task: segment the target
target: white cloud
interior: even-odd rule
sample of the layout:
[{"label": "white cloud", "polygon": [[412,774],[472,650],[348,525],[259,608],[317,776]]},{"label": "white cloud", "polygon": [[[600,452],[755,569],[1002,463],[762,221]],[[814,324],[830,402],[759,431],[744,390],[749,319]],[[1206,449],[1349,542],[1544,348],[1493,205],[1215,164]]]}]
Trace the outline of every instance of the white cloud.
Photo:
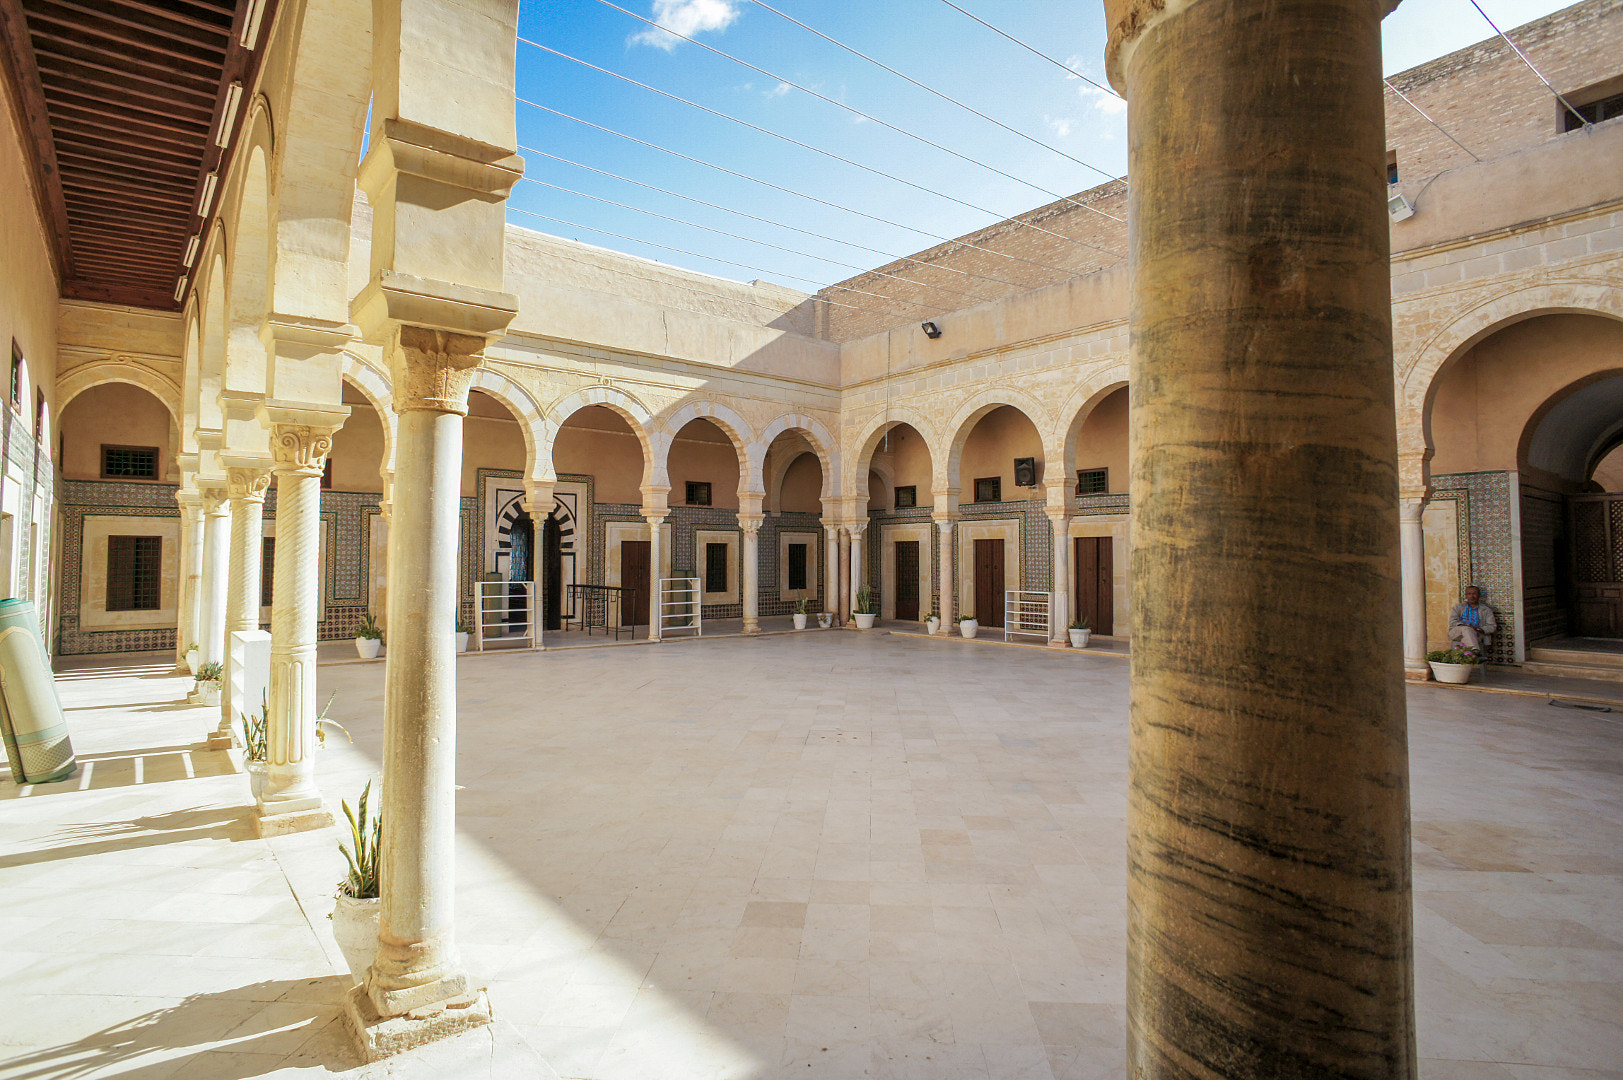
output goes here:
[{"label": "white cloud", "polygon": [[1107,93],[1093,86],[1085,85],[1078,88],[1079,96],[1085,101],[1091,103],[1094,108],[1106,116],[1115,116],[1124,113],[1127,107],[1127,101],[1115,95]]},{"label": "white cloud", "polygon": [[763,95],[768,98],[775,98],[784,96],[790,92],[791,86],[785,82],[779,82],[771,89],[763,92]]},{"label": "white cloud", "polygon": [[1045,115],[1044,120],[1047,127],[1056,137],[1062,139],[1068,136],[1072,129],[1072,122],[1069,118],[1057,117]]},{"label": "white cloud", "polygon": [[653,0],[652,18],[659,28],[650,27],[628,38],[630,44],[648,44],[670,52],[680,42],[679,38],[662,31],[667,30],[690,38],[707,31],[722,31],[738,18],[740,14],[736,0]]}]

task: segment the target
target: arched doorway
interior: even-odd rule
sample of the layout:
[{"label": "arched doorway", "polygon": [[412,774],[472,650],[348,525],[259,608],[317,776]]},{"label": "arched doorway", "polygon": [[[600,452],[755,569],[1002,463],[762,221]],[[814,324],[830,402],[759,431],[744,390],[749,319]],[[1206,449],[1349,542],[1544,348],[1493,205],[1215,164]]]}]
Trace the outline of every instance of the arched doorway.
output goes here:
[{"label": "arched doorway", "polygon": [[983,627],[1004,627],[1006,598],[1010,591],[1034,587],[1036,566],[1025,566],[1024,550],[1042,551],[1044,545],[1024,542],[1028,533],[1034,538],[1048,535],[1043,483],[1045,467],[1042,439],[1032,418],[1016,406],[993,403],[971,415],[959,429],[954,458],[961,495],[958,552],[959,568],[958,611],[974,616]]},{"label": "arched doorway", "polygon": [[[645,472],[644,441],[632,427],[632,421],[616,407],[593,403],[571,411],[557,430],[551,450],[557,480],[551,509],[540,528],[540,567],[549,629],[559,629],[562,619],[577,616],[571,585],[621,585],[622,546],[628,540],[648,551],[647,526],[640,513]],[[594,536],[601,536],[603,548],[591,553],[587,550]],[[595,563],[597,576],[588,579],[588,570]],[[646,611],[645,607],[631,613],[633,617]]]},{"label": "arched doorway", "polygon": [[869,528],[865,579],[878,593],[879,617],[886,620],[920,621],[939,606],[937,591],[939,576],[935,563],[939,555],[932,522],[934,477],[931,450],[924,435],[911,424],[899,421],[888,424],[874,435],[865,460],[858,463],[865,466]]}]

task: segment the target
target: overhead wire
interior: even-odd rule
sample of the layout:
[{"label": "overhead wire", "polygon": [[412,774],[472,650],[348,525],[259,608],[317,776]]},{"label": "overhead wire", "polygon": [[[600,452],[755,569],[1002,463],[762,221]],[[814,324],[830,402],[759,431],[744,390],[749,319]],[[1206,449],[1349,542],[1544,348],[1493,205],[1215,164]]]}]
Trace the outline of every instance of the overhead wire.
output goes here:
[{"label": "overhead wire", "polygon": [[[1119,252],[1055,232],[1018,217],[1007,217],[992,209],[969,202],[810,144],[669,92],[521,36],[517,40],[535,48],[717,117],[845,164],[1004,221],[1024,227],[1069,243],[1099,251],[1118,259],[1125,258]],[[1102,211],[1094,211],[1107,217]]]},{"label": "overhead wire", "polygon": [[1041,51],[966,10],[950,0],[940,0],[947,6],[1025,50],[1065,71],[1073,77],[1078,78],[1113,98],[1125,101],[1115,90],[1097,82],[1065,63]]},{"label": "overhead wire", "polygon": [[897,222],[734,170],[616,130],[519,96],[514,96],[517,102],[677,158],[774,190],[893,227],[898,228],[945,243],[958,245],[990,255],[1026,264],[1054,274],[1071,275],[1076,270],[1056,267],[1018,255],[979,245],[961,238],[948,237],[918,227]]},{"label": "overhead wire", "polygon": [[[1078,206],[1117,221],[1123,220],[1061,194],[1048,189],[933,141],[906,129],[889,123],[875,116],[727,53],[631,11],[610,0],[597,0],[604,5],[731,61],[750,70],[844,110],[864,120],[872,122],[904,136],[1031,188],[1031,189]],[[883,65],[769,6],[760,4],[769,11],[878,66]],[[1112,181],[1118,179],[1113,174],[1056,150],[1071,160]],[[886,70],[919,86],[954,104],[961,104],[887,67]],[[994,123],[1000,123],[977,112],[975,113]],[[1032,139],[1040,145],[1055,150],[1038,140]],[[1024,134],[1012,128],[1007,129],[1017,134]]]},{"label": "overhead wire", "polygon": [[1557,90],[1532,62],[1525,52],[1494,22],[1476,0],[1469,1],[1488,23],[1493,30],[1508,44],[1528,68],[1537,76],[1556,98],[1560,104],[1572,113],[1586,128],[1592,126],[1592,122],[1585,117]]},{"label": "overhead wire", "polygon": [[1388,80],[1383,80],[1386,87],[1390,90],[1419,115],[1479,163],[1482,159],[1462,143],[1451,133],[1411,100],[1407,96]]}]

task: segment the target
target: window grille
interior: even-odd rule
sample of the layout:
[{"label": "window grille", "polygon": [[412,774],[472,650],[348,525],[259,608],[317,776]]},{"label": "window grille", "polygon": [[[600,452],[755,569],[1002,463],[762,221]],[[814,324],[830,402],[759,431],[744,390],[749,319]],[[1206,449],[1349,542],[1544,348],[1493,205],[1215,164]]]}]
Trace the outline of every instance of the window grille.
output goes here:
[{"label": "window grille", "polygon": [[161,606],[162,538],[158,536],[109,536],[108,541],[108,556],[106,582],[106,611],[160,610]]},{"label": "window grille", "polygon": [[13,408],[20,410],[22,381],[23,354],[18,343],[14,338],[12,344],[10,398]]},{"label": "window grille", "polygon": [[712,506],[711,483],[703,482],[687,481],[686,486],[686,504],[694,506]]},{"label": "window grille", "polygon": [[895,507],[899,509],[917,507],[917,485],[908,485],[895,488]]},{"label": "window grille", "polygon": [[1109,493],[1108,468],[1098,468],[1077,471],[1076,495],[1102,494]]},{"label": "window grille", "polygon": [[158,479],[158,448],[109,445],[101,446],[103,479]]},{"label": "window grille", "polygon": [[792,590],[804,590],[808,588],[807,562],[808,556],[808,547],[804,544],[789,544],[787,550],[788,559],[787,574],[787,587]]},{"label": "window grille", "polygon": [[992,477],[990,478],[977,478],[974,482],[975,502],[996,502],[1001,501],[1001,477]]},{"label": "window grille", "polygon": [[728,545],[724,543],[706,543],[705,548],[705,562],[706,566],[705,589],[706,593],[723,593],[727,591],[727,561]]},{"label": "window grille", "polygon": [[1572,131],[1584,127],[1586,121],[1590,124],[1597,124],[1623,115],[1623,93],[1619,93],[1584,104],[1574,104],[1575,113],[1572,109],[1562,108],[1564,131]]}]

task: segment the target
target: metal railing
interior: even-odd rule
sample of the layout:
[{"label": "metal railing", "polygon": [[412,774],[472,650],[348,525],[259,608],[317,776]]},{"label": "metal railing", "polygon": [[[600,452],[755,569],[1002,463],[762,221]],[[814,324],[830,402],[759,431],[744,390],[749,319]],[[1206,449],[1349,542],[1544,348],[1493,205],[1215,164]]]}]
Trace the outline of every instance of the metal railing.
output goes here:
[{"label": "metal railing", "polygon": [[537,620],[539,608],[539,590],[535,582],[528,581],[481,581],[476,584],[472,648],[478,651],[494,648],[538,648],[542,646],[541,633]]},{"label": "metal railing", "polygon": [[702,594],[700,578],[661,578],[659,582],[656,628],[661,638],[673,632],[691,632],[696,636],[702,636]]},{"label": "metal railing", "polygon": [[635,637],[635,623],[625,623],[625,616],[628,611],[635,612],[635,607],[629,604],[631,590],[618,586],[591,584],[568,584],[566,588],[569,609],[563,618],[563,628],[569,631],[572,623],[585,630],[589,637],[594,629],[602,629],[607,634],[612,633],[617,640],[624,631]]},{"label": "metal railing", "polygon": [[1052,594],[1044,591],[1018,590],[1007,590],[1005,594],[1004,627],[1004,641],[1008,641],[1011,635],[1022,636],[1040,636],[1044,642],[1050,640],[1052,629]]}]

